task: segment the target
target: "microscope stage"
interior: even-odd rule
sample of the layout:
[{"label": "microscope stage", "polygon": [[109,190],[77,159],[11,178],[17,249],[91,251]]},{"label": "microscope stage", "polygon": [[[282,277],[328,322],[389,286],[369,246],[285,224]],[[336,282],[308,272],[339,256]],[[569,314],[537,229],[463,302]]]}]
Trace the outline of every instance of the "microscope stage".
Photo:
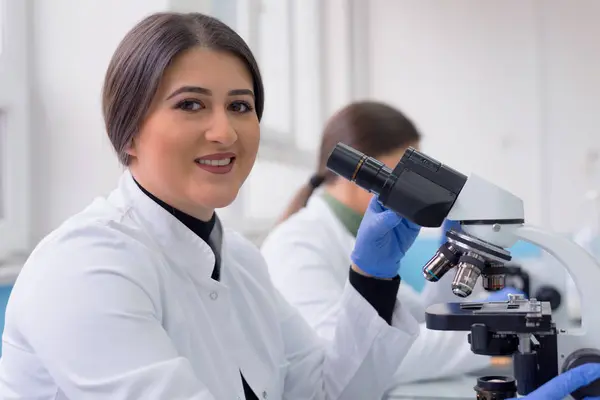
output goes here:
[{"label": "microscope stage", "polygon": [[436,304],[426,308],[426,328],[433,330],[456,331],[470,331],[473,324],[485,324],[490,331],[498,333],[540,333],[547,332],[551,334],[555,328],[552,320],[550,303],[533,300],[494,302],[471,302]]}]

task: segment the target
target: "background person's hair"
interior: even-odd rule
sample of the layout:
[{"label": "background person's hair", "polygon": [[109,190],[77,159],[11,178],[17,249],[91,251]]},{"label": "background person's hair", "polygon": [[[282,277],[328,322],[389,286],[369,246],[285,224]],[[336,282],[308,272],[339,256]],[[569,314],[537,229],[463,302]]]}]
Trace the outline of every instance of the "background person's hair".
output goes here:
[{"label": "background person's hair", "polygon": [[110,140],[122,164],[127,165],[130,160],[126,151],[147,114],[165,71],[175,57],[194,47],[203,47],[232,54],[238,58],[245,64],[253,79],[256,115],[261,119],[264,106],[264,88],[258,65],[250,49],[241,37],[224,23],[212,17],[197,13],[165,13],[152,14],[142,20],[124,37],[114,54],[108,67],[104,83],[102,105],[106,129]]},{"label": "background person's hair", "polygon": [[353,103],[343,108],[331,117],[324,128],[319,154],[317,170],[310,180],[296,194],[281,217],[280,222],[286,219],[303,208],[316,188],[338,178],[335,174],[326,169],[327,159],[337,143],[342,142],[370,156],[375,158],[389,154],[417,143],[420,139],[420,134],[410,119],[398,110],[384,103],[372,101],[362,101]]}]

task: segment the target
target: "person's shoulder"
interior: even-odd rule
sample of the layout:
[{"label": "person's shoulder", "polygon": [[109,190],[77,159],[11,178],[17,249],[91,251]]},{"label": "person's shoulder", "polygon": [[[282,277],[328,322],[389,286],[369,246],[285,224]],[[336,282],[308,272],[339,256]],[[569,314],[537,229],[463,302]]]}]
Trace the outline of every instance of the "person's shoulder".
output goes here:
[{"label": "person's shoulder", "polygon": [[281,248],[287,246],[305,245],[320,248],[326,248],[331,245],[331,242],[336,235],[335,228],[331,222],[330,217],[314,207],[305,207],[274,227],[268,234],[261,245],[263,252],[273,248]]},{"label": "person's shoulder", "polygon": [[69,218],[43,239],[32,252],[23,269],[24,273],[33,272],[43,275],[47,273],[56,276],[70,276],[83,274],[88,270],[100,268],[112,268],[119,269],[125,275],[142,279],[152,273],[153,267],[159,263],[158,253],[153,247],[143,229],[130,217],[128,209],[116,207],[104,199],[97,199],[83,211]]},{"label": "person's shoulder", "polygon": [[261,281],[268,280],[268,272],[266,263],[263,256],[260,251],[259,247],[240,232],[226,228],[224,231],[224,239],[227,246],[224,250],[228,252],[228,256],[234,261],[235,266],[243,272],[255,278],[260,277]]},{"label": "person's shoulder", "polygon": [[102,299],[110,297],[127,296],[134,302],[140,290],[156,304],[160,304],[162,282],[161,277],[162,261],[144,238],[144,230],[136,225],[134,218],[130,217],[128,209],[118,207],[104,199],[98,199],[83,211],[69,218],[43,239],[32,252],[21,270],[11,292],[11,301],[6,314],[14,333],[27,326],[36,326],[35,315],[41,310],[58,313],[58,320],[68,314],[69,302],[80,302],[87,307],[102,307]]},{"label": "person's shoulder", "polygon": [[247,260],[256,260],[260,261],[262,258],[258,246],[240,232],[229,228],[224,228],[224,237],[228,246],[228,250],[237,258],[243,258]]}]

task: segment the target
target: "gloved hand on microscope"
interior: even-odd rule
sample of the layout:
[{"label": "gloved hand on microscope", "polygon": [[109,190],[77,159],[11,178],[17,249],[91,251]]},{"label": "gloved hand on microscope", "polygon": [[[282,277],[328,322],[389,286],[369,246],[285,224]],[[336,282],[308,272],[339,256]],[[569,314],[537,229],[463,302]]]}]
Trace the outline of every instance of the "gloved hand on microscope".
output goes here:
[{"label": "gloved hand on microscope", "polygon": [[[528,395],[518,398],[518,400],[562,400],[579,389],[586,386],[600,378],[600,364],[588,363],[569,370],[559,375],[546,383]],[[600,397],[585,397],[586,400],[600,399]],[[507,399],[510,400],[517,400],[517,398]]]},{"label": "gloved hand on microscope", "polygon": [[401,217],[396,213],[383,207],[378,200],[377,196],[373,196],[361,223],[357,234],[356,241],[351,257],[353,263],[366,273],[377,278],[393,278],[398,275],[399,263],[416,239],[420,230],[419,226]]},{"label": "gloved hand on microscope", "polygon": [[[505,288],[496,292],[491,292],[483,301],[487,302],[500,301],[507,301],[509,294],[520,294],[525,295],[522,291],[516,288],[512,287],[505,287]],[[446,232],[452,229],[459,232],[461,231],[461,227],[459,222],[446,219],[442,226],[442,234],[440,239],[439,244],[440,245],[444,244],[447,240],[446,236]]]}]

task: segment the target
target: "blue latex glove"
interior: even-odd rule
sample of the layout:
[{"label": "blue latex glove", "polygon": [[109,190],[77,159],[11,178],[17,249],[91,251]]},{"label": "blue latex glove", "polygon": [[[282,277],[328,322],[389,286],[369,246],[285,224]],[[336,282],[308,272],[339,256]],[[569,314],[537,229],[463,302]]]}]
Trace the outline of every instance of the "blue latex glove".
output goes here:
[{"label": "blue latex glove", "polygon": [[495,292],[491,292],[485,300],[486,302],[501,301],[507,301],[508,299],[508,295],[511,294],[523,294],[525,293],[520,290],[512,287],[506,287],[503,289]]},{"label": "blue latex glove", "polygon": [[351,257],[352,262],[368,275],[380,278],[392,278],[397,276],[400,262],[406,252],[414,242],[420,230],[419,226],[403,218],[394,212],[385,208],[379,203],[377,196],[373,196],[358,230],[355,245]]},{"label": "blue latex glove", "polygon": [[459,222],[457,221],[453,221],[445,219],[442,225],[442,235],[440,239],[439,244],[440,246],[445,243],[447,242],[446,232],[452,229],[456,230],[460,232],[461,231],[461,227]]},{"label": "blue latex glove", "polygon": [[[518,400],[562,400],[573,392],[591,383],[600,378],[600,364],[584,364],[557,376],[527,396],[519,398]],[[600,397],[588,397],[585,399],[600,399]],[[517,400],[517,398],[509,399],[510,400]]]}]

